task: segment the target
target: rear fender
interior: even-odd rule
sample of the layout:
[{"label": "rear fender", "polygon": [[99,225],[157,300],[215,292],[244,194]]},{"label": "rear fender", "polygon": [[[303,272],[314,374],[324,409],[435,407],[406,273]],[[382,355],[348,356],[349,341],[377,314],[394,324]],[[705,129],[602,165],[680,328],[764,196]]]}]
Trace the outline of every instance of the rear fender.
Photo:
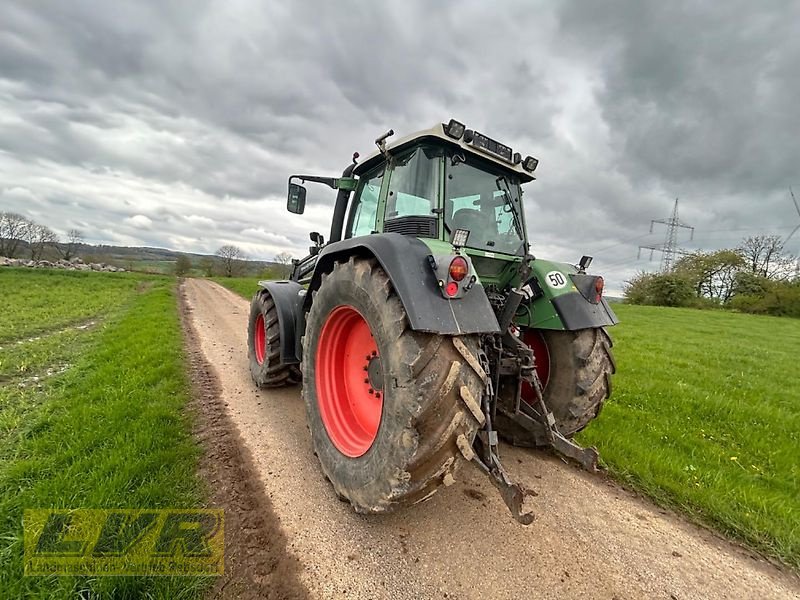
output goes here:
[{"label": "rear fender", "polygon": [[538,329],[573,330],[611,326],[620,322],[604,297],[599,303],[592,303],[580,293],[571,276],[579,273],[574,265],[537,259],[531,262],[532,275],[536,280],[541,293],[531,304],[530,315],[525,315],[516,321],[519,325]]},{"label": "rear fender", "polygon": [[319,255],[304,303],[304,309],[308,310],[312,301],[312,292],[320,286],[322,273],[331,272],[336,262],[348,260],[350,256],[374,257],[387,274],[407,314],[410,327],[414,330],[450,335],[499,332],[499,324],[482,286],[477,282],[462,298],[448,299],[443,296],[428,258],[432,254],[428,246],[417,238],[394,233],[384,233],[358,237],[326,245]]},{"label": "rear fender", "polygon": [[280,338],[280,361],[284,364],[298,364],[302,358],[302,348],[299,337],[303,334],[304,321],[303,314],[303,301],[307,292],[299,283],[292,281],[258,281],[259,286],[270,294],[275,304],[278,315]]}]

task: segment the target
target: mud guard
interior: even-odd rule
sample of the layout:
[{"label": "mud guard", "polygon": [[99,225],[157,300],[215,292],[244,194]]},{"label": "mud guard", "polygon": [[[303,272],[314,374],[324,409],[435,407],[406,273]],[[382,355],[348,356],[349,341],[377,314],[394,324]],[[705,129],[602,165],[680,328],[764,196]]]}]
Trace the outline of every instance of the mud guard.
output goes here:
[{"label": "mud guard", "polygon": [[334,262],[347,259],[351,255],[375,257],[386,272],[407,313],[410,327],[414,330],[447,335],[457,335],[499,332],[498,321],[482,286],[476,283],[462,299],[445,299],[440,291],[434,274],[427,259],[432,250],[417,238],[394,233],[367,235],[329,244],[323,248],[319,255],[304,306],[305,311],[310,307],[312,292],[320,286],[322,274],[332,270]]},{"label": "mud guard", "polygon": [[552,304],[559,316],[566,330],[576,330],[616,325],[619,321],[612,309],[604,298],[596,305],[588,301],[578,292],[572,292],[555,297],[551,300]]},{"label": "mud guard", "polygon": [[303,312],[303,302],[306,292],[302,285],[294,281],[259,281],[258,285],[269,293],[273,300],[277,309],[280,337],[280,362],[284,364],[297,364],[301,362],[302,354],[302,347],[299,339],[303,334],[304,323]]}]

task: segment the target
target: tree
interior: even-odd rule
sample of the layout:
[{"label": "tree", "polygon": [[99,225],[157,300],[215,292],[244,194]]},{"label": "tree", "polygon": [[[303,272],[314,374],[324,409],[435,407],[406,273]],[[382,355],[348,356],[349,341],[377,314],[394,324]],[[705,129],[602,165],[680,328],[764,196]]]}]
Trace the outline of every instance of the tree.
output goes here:
[{"label": "tree", "polygon": [[79,245],[84,243],[84,238],[81,231],[76,229],[70,229],[67,234],[67,243],[64,252],[64,260],[70,260],[76,252]]},{"label": "tree", "polygon": [[192,268],[192,263],[189,257],[185,255],[180,254],[177,259],[174,268],[175,275],[179,277],[185,276]]},{"label": "tree", "polygon": [[744,261],[737,251],[724,249],[711,252],[705,252],[699,251],[683,257],[676,263],[674,271],[691,282],[697,297],[705,297],[723,303],[727,303],[733,295],[737,274],[744,266]]},{"label": "tree", "polygon": [[20,242],[24,237],[25,232],[30,221],[23,216],[16,213],[8,212],[2,212],[0,215],[0,256],[5,256],[11,258],[15,257]]},{"label": "tree", "polygon": [[31,260],[40,260],[45,249],[50,245],[54,245],[58,243],[58,236],[49,227],[38,224],[32,221],[28,221],[23,229],[23,239],[28,242]]},{"label": "tree", "polygon": [[277,265],[277,270],[279,278],[283,279],[287,279],[290,277],[292,270],[292,255],[284,251],[274,257],[274,261]]},{"label": "tree", "polygon": [[781,237],[776,235],[759,235],[745,238],[736,250],[742,257],[748,270],[755,275],[772,279],[787,279],[792,277],[796,268],[796,258],[786,253]]},{"label": "tree", "polygon": [[203,257],[199,262],[199,267],[205,276],[209,277],[213,276],[214,272],[214,268],[215,264],[213,259],[210,257]]},{"label": "tree", "polygon": [[227,277],[231,277],[240,270],[241,260],[245,257],[240,248],[234,245],[224,245],[217,250],[216,255],[220,258],[223,270],[223,274]]},{"label": "tree", "polygon": [[624,293],[626,302],[633,304],[641,304],[661,306],[686,306],[690,304],[694,295],[692,283],[684,275],[674,272],[656,274],[652,273],[640,272],[625,284]]}]

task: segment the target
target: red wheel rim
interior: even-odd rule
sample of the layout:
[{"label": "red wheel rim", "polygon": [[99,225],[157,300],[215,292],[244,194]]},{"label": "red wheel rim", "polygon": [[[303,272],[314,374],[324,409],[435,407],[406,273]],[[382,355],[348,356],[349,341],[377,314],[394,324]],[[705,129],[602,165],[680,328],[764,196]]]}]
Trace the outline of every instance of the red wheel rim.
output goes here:
[{"label": "red wheel rim", "polygon": [[254,348],[256,359],[258,364],[263,364],[266,356],[266,329],[263,314],[259,314],[256,319],[254,330]]},{"label": "red wheel rim", "polygon": [[376,438],[382,414],[383,393],[382,368],[377,346],[367,322],[357,310],[348,306],[340,306],[332,310],[321,330],[316,354],[315,379],[318,405],[322,422],[331,441],[343,455],[354,458],[361,456],[367,452]]},{"label": "red wheel rim", "polygon": [[[543,390],[546,389],[550,375],[550,357],[547,345],[541,333],[537,330],[525,329],[522,338],[525,343],[533,349],[535,358],[535,368],[541,382]],[[531,385],[527,382],[523,382],[521,394],[523,400],[529,404],[533,404],[537,402],[535,393]]]}]

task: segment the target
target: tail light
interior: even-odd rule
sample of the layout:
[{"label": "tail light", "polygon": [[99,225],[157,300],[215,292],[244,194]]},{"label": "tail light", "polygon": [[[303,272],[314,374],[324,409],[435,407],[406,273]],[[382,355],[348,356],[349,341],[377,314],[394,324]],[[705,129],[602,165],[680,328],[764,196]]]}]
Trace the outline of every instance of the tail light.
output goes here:
[{"label": "tail light", "polygon": [[449,275],[452,280],[459,282],[463,280],[467,276],[469,269],[467,262],[462,256],[456,256],[451,262],[449,268]]},{"label": "tail light", "polygon": [[595,303],[599,303],[601,301],[604,288],[604,280],[602,276],[596,277],[594,289],[595,289]]},{"label": "tail light", "polygon": [[426,258],[435,276],[442,295],[449,300],[461,299],[477,282],[477,276],[468,257],[456,254],[437,257],[430,255]]}]

